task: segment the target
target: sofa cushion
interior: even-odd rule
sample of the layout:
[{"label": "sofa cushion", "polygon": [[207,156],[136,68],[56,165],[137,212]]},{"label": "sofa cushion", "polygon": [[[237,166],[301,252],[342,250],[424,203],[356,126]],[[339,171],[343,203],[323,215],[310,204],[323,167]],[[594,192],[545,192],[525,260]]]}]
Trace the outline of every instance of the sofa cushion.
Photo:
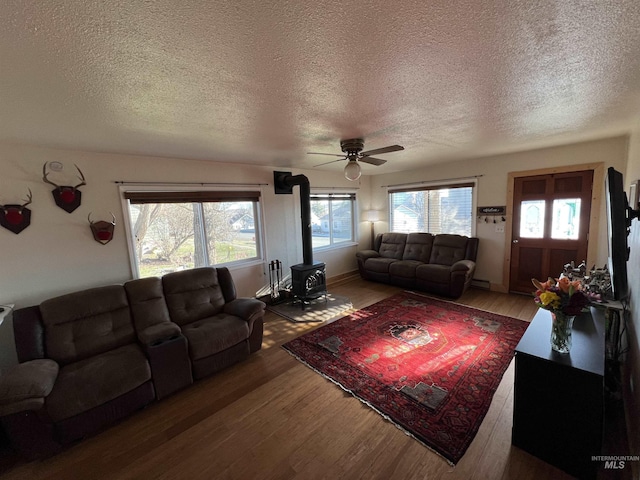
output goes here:
[{"label": "sofa cushion", "polygon": [[467,245],[469,238],[464,236],[447,234],[440,234],[435,237],[429,263],[434,264],[451,266],[456,262],[465,258],[467,251]]},{"label": "sofa cushion", "polygon": [[210,267],[192,269],[169,273],[162,277],[164,293],[171,320],[181,326],[195,321],[214,316],[222,311],[225,303],[223,292],[218,280],[217,269]]},{"label": "sofa cushion", "polygon": [[182,330],[183,335],[187,338],[189,345],[189,352],[192,360],[197,360],[218,353],[239,343],[249,338],[250,332],[249,324],[244,320],[232,315],[222,313],[211,317],[199,320],[189,324],[183,325]]},{"label": "sofa cushion", "polygon": [[380,257],[396,259],[402,259],[403,254],[406,241],[407,234],[401,233],[383,233],[379,251]]},{"label": "sofa cushion", "polygon": [[147,360],[140,347],[134,344],[130,344],[87,359],[76,362],[61,368],[56,382],[50,394],[46,400],[46,409],[53,422],[59,421],[79,414],[112,400],[138,387],[151,379],[151,371]]},{"label": "sofa cushion", "polygon": [[180,327],[171,321],[168,309],[165,301],[161,279],[157,277],[148,277],[125,282],[124,286],[129,302],[134,325],[139,339],[145,345],[180,334]]},{"label": "sofa cushion", "polygon": [[365,267],[368,271],[378,273],[389,273],[389,266],[393,263],[399,261],[394,258],[387,258],[379,257],[377,258],[371,258],[365,261]]},{"label": "sofa cushion", "polygon": [[398,260],[389,265],[389,274],[393,277],[401,277],[414,278],[416,274],[416,268],[424,263],[416,260]]},{"label": "sofa cushion", "polygon": [[43,301],[40,305],[40,309],[45,330],[45,344],[47,357],[63,365],[75,362],[135,342],[135,334],[125,290],[120,284],[84,290]]},{"label": "sofa cushion", "polygon": [[430,259],[434,238],[433,234],[427,233],[412,233],[408,234],[402,258],[402,260],[414,260],[425,263],[428,263]]},{"label": "sofa cushion", "polygon": [[421,264],[416,269],[416,278],[433,283],[449,284],[451,280],[451,269],[448,265],[426,264]]}]

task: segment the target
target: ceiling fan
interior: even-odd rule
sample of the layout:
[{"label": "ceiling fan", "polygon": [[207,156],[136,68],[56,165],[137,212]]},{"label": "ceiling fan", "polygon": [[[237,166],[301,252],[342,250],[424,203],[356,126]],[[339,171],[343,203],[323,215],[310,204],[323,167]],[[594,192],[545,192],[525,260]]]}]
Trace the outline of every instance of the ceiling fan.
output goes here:
[{"label": "ceiling fan", "polygon": [[330,154],[315,152],[308,152],[308,154],[319,155],[327,155],[341,157],[341,158],[320,164],[314,166],[319,166],[344,160],[348,160],[348,164],[345,167],[344,174],[347,179],[353,181],[357,180],[361,174],[361,169],[358,161],[378,166],[386,163],[386,160],[372,157],[374,155],[404,150],[404,146],[394,145],[366,151],[362,151],[364,147],[364,139],[354,139],[342,140],[340,144],[343,155],[335,154]]}]

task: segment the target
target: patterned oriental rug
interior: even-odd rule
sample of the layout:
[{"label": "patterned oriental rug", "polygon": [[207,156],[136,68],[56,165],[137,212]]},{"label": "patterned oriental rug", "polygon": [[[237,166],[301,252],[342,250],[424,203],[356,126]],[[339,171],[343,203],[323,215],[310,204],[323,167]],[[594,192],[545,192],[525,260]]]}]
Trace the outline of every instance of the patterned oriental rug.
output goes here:
[{"label": "patterned oriental rug", "polygon": [[514,349],[528,326],[528,322],[404,291],[282,345],[289,353],[369,406],[423,444],[441,455],[453,466],[460,460],[471,443],[481,424],[503,375],[514,355]]}]

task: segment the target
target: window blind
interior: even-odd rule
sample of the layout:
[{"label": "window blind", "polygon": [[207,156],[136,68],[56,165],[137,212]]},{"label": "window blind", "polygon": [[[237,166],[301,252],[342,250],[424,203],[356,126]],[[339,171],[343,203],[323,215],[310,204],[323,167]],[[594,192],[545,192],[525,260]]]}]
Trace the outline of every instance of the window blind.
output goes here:
[{"label": "window blind", "polygon": [[473,183],[461,183],[457,184],[426,186],[389,190],[391,218],[391,230],[398,232],[427,232],[435,234],[445,233],[471,236],[473,216]]},{"label": "window blind", "polygon": [[186,191],[182,192],[150,191],[141,192],[131,191],[124,192],[124,197],[129,200],[131,204],[158,203],[188,203],[211,202],[225,202],[260,201],[260,191]]},{"label": "window blind", "polygon": [[311,193],[310,196],[311,199],[319,200],[324,199],[334,199],[351,200],[355,200],[356,196],[355,193]]},{"label": "window blind", "polygon": [[436,190],[442,190],[458,188],[466,188],[473,187],[476,185],[470,182],[468,183],[461,183],[440,185],[422,186],[418,187],[404,188],[391,188],[387,191],[390,193],[410,192],[414,192]]}]

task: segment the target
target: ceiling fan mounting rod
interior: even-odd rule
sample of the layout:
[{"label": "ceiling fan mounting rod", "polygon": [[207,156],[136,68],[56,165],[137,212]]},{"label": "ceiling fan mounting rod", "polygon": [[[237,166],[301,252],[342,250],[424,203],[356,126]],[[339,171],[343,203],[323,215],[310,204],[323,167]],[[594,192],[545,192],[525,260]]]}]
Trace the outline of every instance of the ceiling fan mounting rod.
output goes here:
[{"label": "ceiling fan mounting rod", "polygon": [[[404,147],[397,145],[391,145],[384,147],[366,151],[362,151],[364,147],[364,140],[361,138],[341,140],[340,144],[343,155],[339,155],[316,152],[306,152],[309,154],[336,156],[340,159],[319,164],[314,166],[319,166],[344,160],[349,160],[348,165],[344,169],[352,169],[355,173],[356,166],[359,174],[359,167],[356,163],[356,161],[378,166],[383,165],[387,160],[373,157],[373,155],[389,153],[404,150]],[[350,178],[352,181],[354,178]]]},{"label": "ceiling fan mounting rod", "polygon": [[359,152],[361,152],[364,147],[364,140],[360,138],[356,138],[358,139],[353,139],[341,140],[340,144],[341,146],[341,150],[347,154],[347,156],[357,156]]}]

